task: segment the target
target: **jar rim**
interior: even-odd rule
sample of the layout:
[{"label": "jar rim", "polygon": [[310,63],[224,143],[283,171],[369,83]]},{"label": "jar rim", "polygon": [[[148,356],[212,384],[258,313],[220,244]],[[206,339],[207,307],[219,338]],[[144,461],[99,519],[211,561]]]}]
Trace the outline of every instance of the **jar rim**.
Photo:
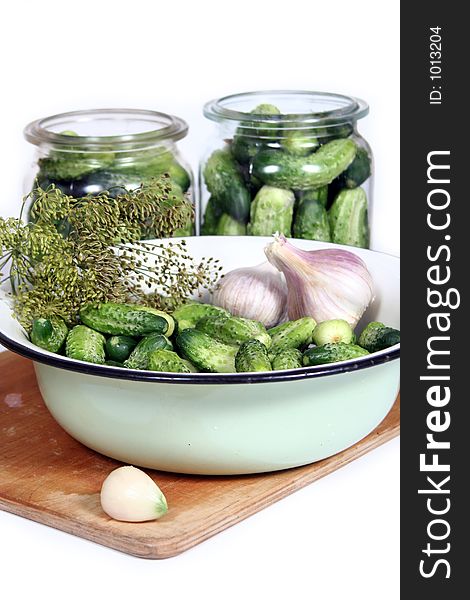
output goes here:
[{"label": "jar rim", "polygon": [[[365,101],[359,98],[335,93],[303,90],[262,90],[234,94],[211,100],[205,104],[203,110],[204,116],[211,120],[218,122],[229,120],[240,122],[243,127],[249,127],[250,122],[256,124],[270,122],[277,122],[285,124],[291,123],[294,127],[310,125],[338,124],[355,121],[367,115],[369,111],[369,106]],[[235,109],[229,106],[251,100],[255,104],[262,96],[266,99],[275,98],[288,101],[295,99],[309,103],[321,102],[335,107],[328,110],[314,111],[300,111],[269,115],[263,115]]]},{"label": "jar rim", "polygon": [[[129,109],[106,108],[102,109],[89,109],[65,112],[38,119],[29,123],[24,129],[24,138],[35,145],[49,144],[58,147],[65,147],[73,145],[75,149],[79,148],[85,150],[111,148],[115,151],[147,147],[159,142],[170,139],[176,141],[186,136],[188,129],[188,124],[182,118],[162,112],[144,109]],[[118,121],[119,119],[142,120],[156,126],[142,132],[113,135],[72,135],[51,130],[52,125],[58,126],[71,120],[81,123],[96,121]]]}]

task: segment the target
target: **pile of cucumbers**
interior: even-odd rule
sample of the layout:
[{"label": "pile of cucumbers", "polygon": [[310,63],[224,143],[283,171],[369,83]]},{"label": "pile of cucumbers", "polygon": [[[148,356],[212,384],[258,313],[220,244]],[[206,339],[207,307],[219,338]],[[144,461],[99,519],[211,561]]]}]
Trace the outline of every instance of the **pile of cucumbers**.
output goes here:
[{"label": "pile of cucumbers", "polygon": [[87,306],[80,311],[80,323],[70,329],[60,317],[39,318],[34,321],[30,337],[34,344],[49,351],[64,354],[69,358],[97,364],[133,369],[181,373],[210,372],[218,373],[255,372],[292,369],[341,361],[360,357],[399,343],[400,332],[379,322],[371,322],[357,339],[349,324],[342,320],[332,320],[317,324],[311,316],[286,322],[267,330],[261,322],[233,316],[222,308],[207,304],[191,302],[176,309],[171,315],[153,308],[130,304],[104,303],[98,306]]},{"label": "pile of cucumbers", "polygon": [[283,125],[280,111],[274,105],[262,104],[251,112],[274,120],[265,122],[249,122],[238,127],[232,140],[228,140],[224,148],[215,150],[208,159],[203,170],[204,181],[210,196],[206,206],[201,231],[202,235],[270,235],[279,232],[289,237],[317,240],[367,248],[369,244],[368,201],[365,190],[360,186],[371,176],[372,160],[368,150],[352,138],[353,128],[350,124],[303,129]]}]

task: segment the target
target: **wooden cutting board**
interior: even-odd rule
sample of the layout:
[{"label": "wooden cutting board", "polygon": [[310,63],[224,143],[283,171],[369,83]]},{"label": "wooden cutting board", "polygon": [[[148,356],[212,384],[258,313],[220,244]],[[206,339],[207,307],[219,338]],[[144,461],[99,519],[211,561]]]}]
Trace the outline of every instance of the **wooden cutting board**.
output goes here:
[{"label": "wooden cutting board", "polygon": [[100,508],[99,493],[103,481],[109,472],[122,464],[92,451],[73,439],[52,419],[40,396],[31,361],[8,352],[0,353],[0,509],[5,510],[132,555],[149,558],[166,558],[179,554],[258,511],[350,462],[399,434],[399,397],[385,419],[374,432],[354,446],[328,459],[306,466],[265,475],[233,476],[189,476],[146,470],[158,483],[168,500],[169,511],[161,520],[137,524],[118,522],[109,518]]}]

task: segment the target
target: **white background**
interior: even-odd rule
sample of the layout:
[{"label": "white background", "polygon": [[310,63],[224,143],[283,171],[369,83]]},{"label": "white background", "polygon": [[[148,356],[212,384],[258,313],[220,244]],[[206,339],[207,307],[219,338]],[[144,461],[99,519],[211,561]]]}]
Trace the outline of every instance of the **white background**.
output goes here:
[{"label": "white background", "polygon": [[[370,105],[370,115],[358,125],[375,152],[376,170],[373,221],[373,248],[393,254],[399,254],[399,1],[382,3],[371,0],[320,2],[314,0],[213,2],[206,0],[174,2],[102,0],[73,2],[15,0],[4,14],[0,46],[2,70],[1,179],[0,215],[15,215],[20,205],[23,176],[32,154],[22,136],[23,125],[36,118],[73,109],[105,107],[140,107],[178,114],[190,123],[190,134],[181,149],[195,170],[211,128],[200,112],[204,102],[216,96],[257,89],[308,89],[337,92],[363,97]],[[0,595],[14,599],[26,597],[47,598],[149,597],[202,599],[307,598],[380,600],[398,599],[398,441],[394,441],[346,468],[314,484],[179,557],[161,562],[137,560],[5,513],[0,513]]]}]

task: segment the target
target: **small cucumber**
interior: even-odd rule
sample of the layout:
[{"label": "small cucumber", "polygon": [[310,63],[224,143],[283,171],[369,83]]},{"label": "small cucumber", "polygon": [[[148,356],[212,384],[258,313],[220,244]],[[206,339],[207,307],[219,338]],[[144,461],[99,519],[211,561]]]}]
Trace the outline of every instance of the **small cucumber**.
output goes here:
[{"label": "small cucumber", "polygon": [[272,358],[272,362],[271,362],[273,370],[286,370],[300,368],[302,367],[302,353],[298,349],[294,348],[288,348],[276,352]]},{"label": "small cucumber", "polygon": [[227,344],[235,345],[239,345],[253,338],[261,342],[266,347],[270,347],[271,343],[271,338],[263,324],[257,321],[240,317],[219,315],[217,316],[208,316],[199,320],[196,325],[196,329],[205,333],[218,340]]},{"label": "small cucumber", "polygon": [[80,319],[86,325],[96,330],[107,334],[137,336],[145,335],[154,332],[171,335],[173,324],[171,317],[165,313],[149,307],[127,304],[110,303],[104,303],[96,307],[90,305],[85,307],[80,310]]},{"label": "small cucumber", "polygon": [[247,130],[246,134],[243,129],[237,127],[237,131],[233,139],[231,146],[231,152],[236,161],[241,165],[245,165],[249,164],[259,150],[263,146],[259,139],[249,133]]},{"label": "small cucumber", "polygon": [[319,202],[325,209],[328,201],[328,185],[326,185],[321,187],[302,191],[296,191],[296,197],[299,204],[305,201],[314,200]]},{"label": "small cucumber", "polygon": [[34,320],[30,337],[32,343],[51,352],[56,353],[61,349],[67,337],[68,332],[68,328],[64,321],[60,317],[52,316],[48,318],[39,318]]},{"label": "small cucumber", "polygon": [[370,352],[375,352],[387,348],[400,342],[400,331],[396,329],[387,326],[380,322],[370,322],[359,336],[358,345],[364,348]]},{"label": "small cucumber", "polygon": [[334,140],[347,138],[353,133],[354,129],[352,123],[346,123],[331,125],[326,128],[326,132],[323,132],[324,136],[322,139]]},{"label": "small cucumber", "polygon": [[199,320],[207,316],[213,315],[216,316],[222,315],[223,316],[229,317],[230,313],[224,309],[210,304],[205,304],[197,302],[189,302],[191,303],[184,304],[178,307],[172,314],[173,317],[177,323],[179,333],[186,328],[194,328]]},{"label": "small cucumber", "polygon": [[311,348],[305,351],[303,355],[303,364],[306,366],[310,366],[326,364],[347,360],[358,358],[369,354],[369,352],[357,345],[341,343],[329,343]]},{"label": "small cucumber", "polygon": [[295,215],[293,226],[293,237],[297,238],[314,240],[327,242],[331,241],[330,226],[327,212],[323,205],[317,200],[302,199],[298,204]]},{"label": "small cucumber", "polygon": [[112,336],[107,339],[105,347],[107,355],[109,360],[119,363],[123,363],[129,356],[137,344],[137,340],[129,336],[120,335],[116,336]]},{"label": "small cucumber", "polygon": [[330,343],[337,343],[342,342],[346,344],[354,344],[355,336],[351,327],[347,321],[340,319],[333,319],[331,320],[323,321],[316,326],[313,332],[313,342],[318,346]]},{"label": "small cucumber", "polygon": [[215,232],[216,235],[228,236],[237,235],[246,235],[246,226],[232,217],[228,214],[222,214],[218,222]]},{"label": "small cucumber", "polygon": [[218,204],[217,199],[213,196],[211,196],[208,201],[205,211],[204,216],[204,221],[201,228],[201,235],[216,235],[217,225],[222,214],[222,211]]},{"label": "small cucumber", "polygon": [[288,130],[283,136],[281,140],[281,147],[288,153],[295,156],[306,156],[318,148],[320,144],[314,130],[308,131],[301,129]]},{"label": "small cucumber", "polygon": [[345,189],[338,194],[329,211],[329,217],[331,232],[332,242],[352,246],[367,248],[369,243],[368,206],[367,197],[365,191],[361,188]]},{"label": "small cucumber", "polygon": [[[231,152],[236,161],[242,165],[248,165],[265,142],[271,142],[276,139],[280,126],[279,121],[269,121],[262,123],[249,120],[242,123],[237,128],[231,146]],[[281,115],[280,111],[276,106],[269,104],[260,104],[250,112],[259,116]]]},{"label": "small cucumber", "polygon": [[266,346],[256,339],[250,339],[241,345],[235,357],[235,367],[237,372],[257,372],[270,371],[272,370],[271,363],[268,356]]},{"label": "small cucumber", "polygon": [[316,323],[314,319],[310,317],[304,317],[294,321],[288,321],[268,330],[272,340],[271,353],[273,355],[281,350],[289,348],[303,348],[309,345],[312,341],[312,336]]},{"label": "small cucumber", "polygon": [[266,236],[271,235],[277,232],[290,237],[295,197],[292,191],[265,185],[257,193],[251,205],[249,231],[250,235],[259,236]]},{"label": "small cucumber", "polygon": [[279,108],[272,104],[266,103],[258,104],[254,109],[251,110],[251,114],[263,117],[273,117],[273,120],[268,119],[263,122],[255,122],[255,133],[256,137],[269,141],[277,138],[281,124],[277,118],[281,113]]},{"label": "small cucumber", "polygon": [[162,349],[152,352],[149,356],[148,369],[154,371],[182,373],[190,373],[191,371],[188,367],[185,360],[180,358],[177,353],[169,350]]},{"label": "small cucumber", "polygon": [[77,325],[69,332],[66,341],[65,352],[67,357],[74,359],[97,364],[104,364],[105,360],[105,337],[99,332],[84,325]]},{"label": "small cucumber", "polygon": [[365,148],[359,147],[353,161],[345,171],[340,176],[341,181],[346,188],[352,189],[358,187],[370,177],[371,173],[371,159],[368,152]]},{"label": "small cucumber", "polygon": [[214,151],[207,161],[203,171],[204,178],[208,191],[217,198],[222,211],[228,214],[241,223],[247,223],[249,216],[251,199],[239,169],[236,164],[231,155],[230,150],[225,148]]},{"label": "small cucumber", "polygon": [[225,373],[235,372],[235,356],[238,351],[238,347],[223,343],[196,329],[186,329],[177,336],[176,343],[182,355],[198,368],[202,371]]},{"label": "small cucumber", "polygon": [[253,175],[266,184],[287,189],[303,190],[311,188],[321,187],[331,182],[350,165],[354,158],[357,150],[357,144],[352,139],[339,139],[326,143],[315,152],[305,157],[293,156],[285,152],[272,149],[260,151],[253,160]]},{"label": "small cucumber", "polygon": [[157,333],[153,333],[143,338],[142,338],[130,354],[127,360],[124,361],[124,366],[131,369],[145,370],[149,368],[149,357],[152,352],[160,349],[173,350],[173,344],[164,335]]}]

